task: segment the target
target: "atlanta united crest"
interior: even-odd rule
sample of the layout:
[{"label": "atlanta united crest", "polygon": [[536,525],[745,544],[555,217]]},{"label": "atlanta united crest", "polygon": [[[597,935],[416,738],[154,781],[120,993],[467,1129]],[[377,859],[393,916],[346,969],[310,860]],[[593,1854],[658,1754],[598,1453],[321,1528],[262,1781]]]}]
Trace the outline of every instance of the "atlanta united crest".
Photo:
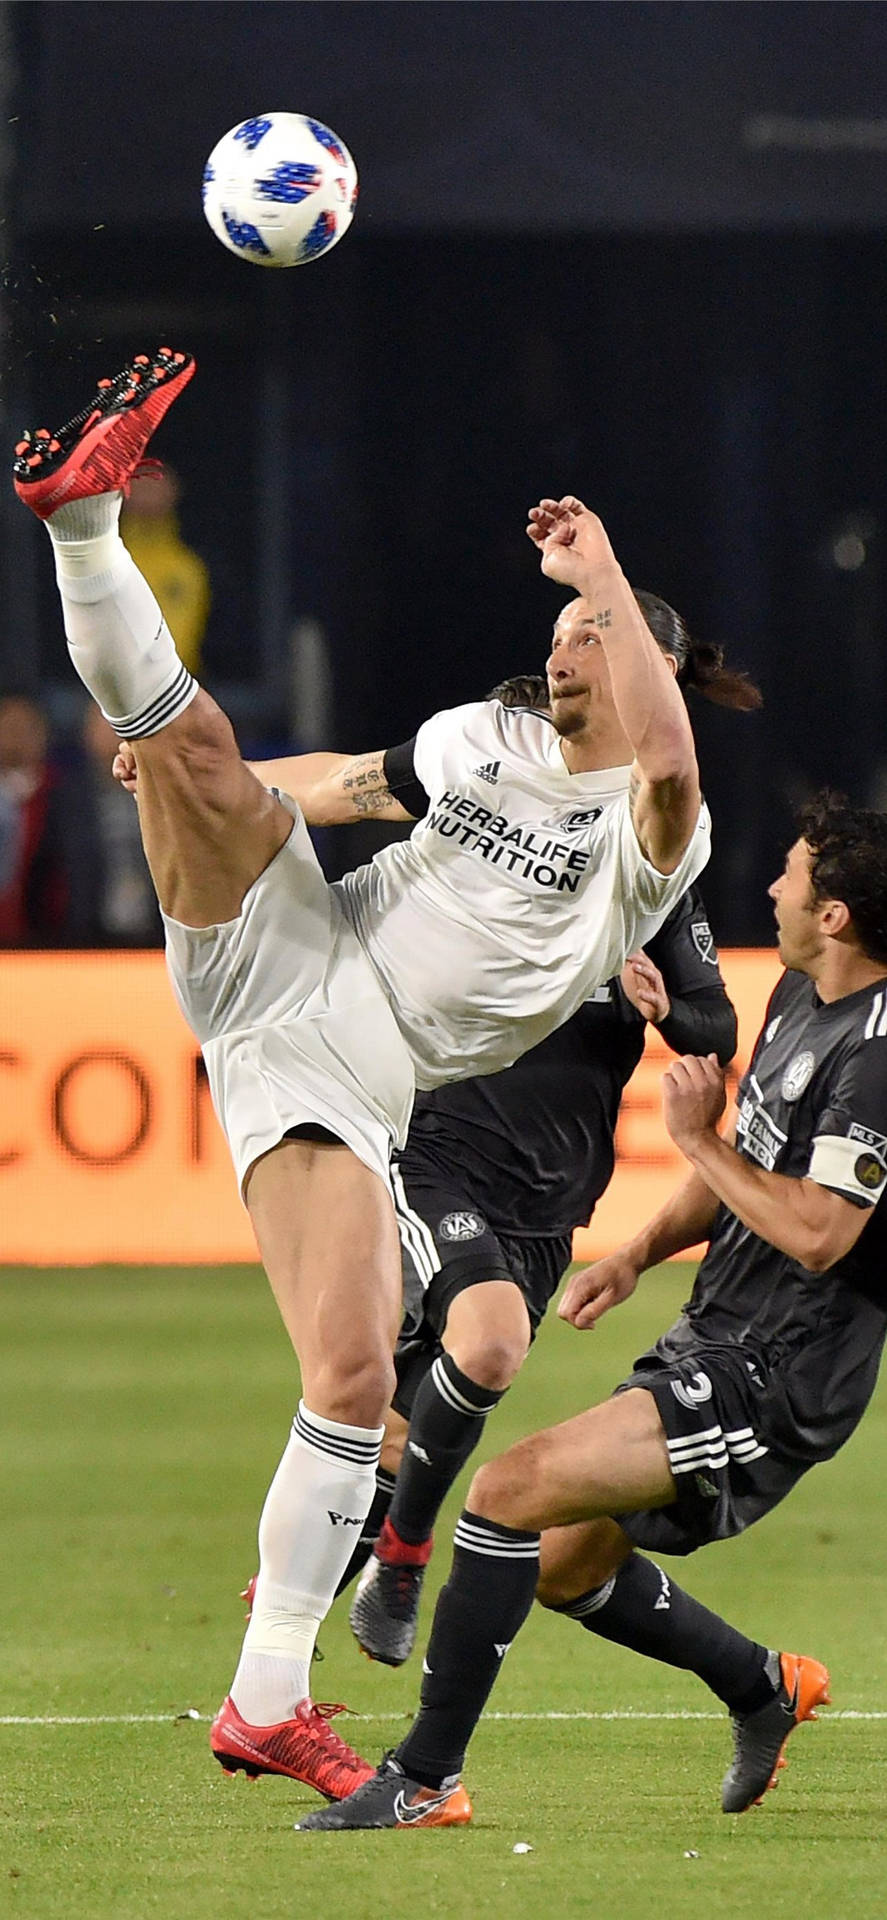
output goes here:
[{"label": "atlanta united crest", "polygon": [[794,1102],[802,1095],[809,1083],[815,1068],[815,1055],[809,1051],[803,1051],[790,1062],[782,1081],[782,1097],[789,1102]]},{"label": "atlanta united crest", "polygon": [[467,1241],[480,1237],[487,1227],[484,1218],[471,1209],[462,1209],[448,1214],[441,1219],[438,1229],[438,1239],[453,1242]]}]

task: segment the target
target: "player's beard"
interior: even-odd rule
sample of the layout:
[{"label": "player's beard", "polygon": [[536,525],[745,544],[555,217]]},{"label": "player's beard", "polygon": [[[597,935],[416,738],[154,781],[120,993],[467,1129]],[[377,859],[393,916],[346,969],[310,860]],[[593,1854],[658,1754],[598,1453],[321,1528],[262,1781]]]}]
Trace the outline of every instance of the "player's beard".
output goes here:
[{"label": "player's beard", "polygon": [[552,697],[550,710],[552,721],[556,731],[561,738],[569,738],[582,731],[587,723],[587,704],[583,699],[581,690],[576,692]]}]

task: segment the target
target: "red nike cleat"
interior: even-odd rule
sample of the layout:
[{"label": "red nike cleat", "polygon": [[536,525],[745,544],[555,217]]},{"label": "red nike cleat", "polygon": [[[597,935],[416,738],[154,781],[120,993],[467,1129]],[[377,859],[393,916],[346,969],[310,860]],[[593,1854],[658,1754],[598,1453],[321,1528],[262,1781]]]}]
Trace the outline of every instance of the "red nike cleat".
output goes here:
[{"label": "red nike cleat", "polygon": [[153,357],[141,353],[114,378],[100,381],[95,396],[83,410],[52,435],[45,427],[34,433],[25,433],[16,447],[12,478],[17,495],[44,521],[61,505],[78,499],[121,490],[125,493],[150,437],[195,370],[193,357],[162,346]]},{"label": "red nike cleat", "polygon": [[316,1704],[307,1699],[299,1703],[292,1718],[272,1726],[258,1727],[245,1723],[229,1695],[211,1724],[210,1739],[211,1750],[227,1775],[242,1770],[253,1778],[266,1774],[281,1774],[314,1788],[332,1802],[343,1799],[374,1776],[375,1769],[359,1757],[329,1725],[330,1718],[346,1710],[342,1705]]}]

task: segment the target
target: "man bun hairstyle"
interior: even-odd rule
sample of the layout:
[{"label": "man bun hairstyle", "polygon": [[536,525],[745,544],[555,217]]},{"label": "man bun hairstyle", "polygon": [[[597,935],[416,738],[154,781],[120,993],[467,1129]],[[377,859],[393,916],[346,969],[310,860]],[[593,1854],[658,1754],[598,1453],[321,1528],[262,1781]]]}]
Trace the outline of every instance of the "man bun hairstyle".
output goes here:
[{"label": "man bun hairstyle", "polygon": [[680,615],[658,596],[638,589],[633,595],[661,649],[672,655],[677,663],[677,681],[683,692],[690,686],[712,703],[740,711],[754,711],[761,708],[763,700],[760,690],[747,674],[726,668],[723,649],[713,643],[694,641]]}]

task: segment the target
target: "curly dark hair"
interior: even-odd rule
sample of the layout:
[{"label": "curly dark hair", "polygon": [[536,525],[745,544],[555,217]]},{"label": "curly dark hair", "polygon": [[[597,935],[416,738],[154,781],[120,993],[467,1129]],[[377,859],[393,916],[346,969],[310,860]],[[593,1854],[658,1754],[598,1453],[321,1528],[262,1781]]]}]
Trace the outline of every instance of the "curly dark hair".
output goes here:
[{"label": "curly dark hair", "polygon": [[634,590],[634,597],[660,647],[674,657],[677,663],[677,681],[682,690],[692,687],[708,700],[720,705],[742,711],[755,711],[763,705],[761,691],[745,672],[728,669],[725,664],[723,649],[712,643],[693,640],[682,617],[660,597],[643,590]]},{"label": "curly dark hair", "polygon": [[876,810],[852,806],[846,795],[826,790],[818,795],[800,811],[797,819],[798,831],[811,853],[811,882],[815,900],[837,899],[846,905],[859,945],[868,958],[887,967],[887,815]]}]

